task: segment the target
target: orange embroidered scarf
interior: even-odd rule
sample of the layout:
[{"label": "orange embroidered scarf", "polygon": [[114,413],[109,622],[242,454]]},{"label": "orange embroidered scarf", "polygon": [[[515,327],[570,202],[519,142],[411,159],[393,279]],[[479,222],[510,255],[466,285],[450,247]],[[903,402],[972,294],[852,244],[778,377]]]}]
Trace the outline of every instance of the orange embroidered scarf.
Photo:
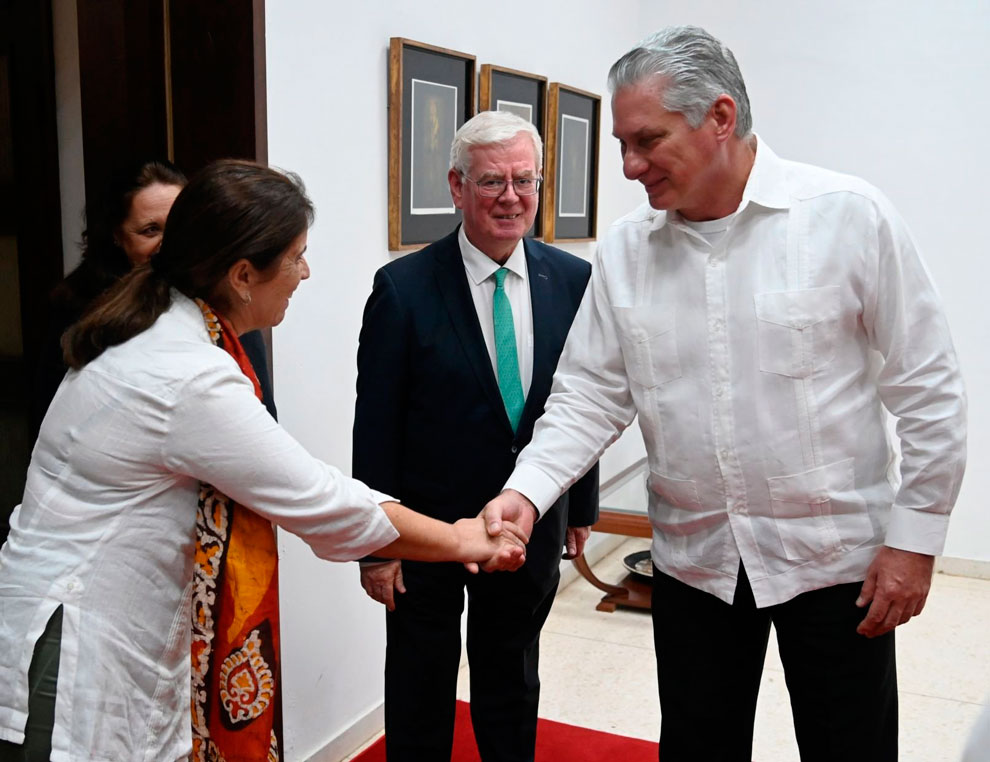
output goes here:
[{"label": "orange embroidered scarf", "polygon": [[[191,707],[194,762],[277,762],[282,758],[277,549],[274,528],[270,522],[239,504],[209,484],[201,483],[197,511],[197,535],[192,597]],[[256,395],[261,398],[260,384],[239,341],[227,322],[198,299],[212,341],[231,355],[254,386]]]}]

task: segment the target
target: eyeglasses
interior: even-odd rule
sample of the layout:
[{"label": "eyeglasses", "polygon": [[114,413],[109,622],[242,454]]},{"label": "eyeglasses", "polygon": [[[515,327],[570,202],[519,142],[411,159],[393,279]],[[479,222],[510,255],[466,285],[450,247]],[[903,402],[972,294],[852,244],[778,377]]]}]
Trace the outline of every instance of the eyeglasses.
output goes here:
[{"label": "eyeglasses", "polygon": [[[500,197],[505,191],[508,184],[506,180],[493,178],[478,180],[474,180],[461,171],[460,174],[464,179],[476,184],[480,195],[486,197]],[[533,178],[524,177],[512,179],[512,186],[515,193],[519,196],[530,196],[538,193],[542,178],[538,177]]]}]

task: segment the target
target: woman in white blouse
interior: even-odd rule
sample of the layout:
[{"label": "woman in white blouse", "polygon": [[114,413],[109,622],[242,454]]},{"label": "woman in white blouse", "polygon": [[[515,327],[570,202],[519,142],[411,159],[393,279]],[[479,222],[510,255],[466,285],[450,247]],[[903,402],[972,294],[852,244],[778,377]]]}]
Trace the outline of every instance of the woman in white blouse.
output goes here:
[{"label": "woman in white blouse", "polygon": [[[237,503],[303,538],[320,558],[343,561],[367,555],[482,563],[489,569],[516,569],[524,560],[523,538],[517,530],[490,541],[480,518],[448,525],[409,510],[309,455],[265,410],[243,365],[237,335],[280,323],[294,289],[310,275],[304,254],[313,209],[297,178],[247,162],[224,161],[207,167],[180,193],[170,213],[160,254],[125,278],[73,328],[63,343],[70,370],[54,399],[33,453],[22,504],[13,511],[9,539],[0,551],[0,761],[46,759],[49,741],[52,760],[179,760],[190,755],[190,597],[196,515],[222,499]],[[38,732],[29,720],[29,692],[57,679],[53,723]]]}]

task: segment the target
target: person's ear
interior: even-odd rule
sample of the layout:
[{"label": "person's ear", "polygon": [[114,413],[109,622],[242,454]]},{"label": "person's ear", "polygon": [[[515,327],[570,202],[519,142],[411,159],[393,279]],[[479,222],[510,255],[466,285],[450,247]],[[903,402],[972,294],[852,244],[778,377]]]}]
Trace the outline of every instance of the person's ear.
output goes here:
[{"label": "person's ear", "polygon": [[462,176],[458,170],[451,168],[448,173],[448,182],[452,199],[456,208],[463,209],[463,193],[464,189]]},{"label": "person's ear", "polygon": [[709,111],[709,116],[714,122],[716,139],[721,142],[726,140],[734,134],[736,125],[737,109],[734,99],[727,94],[721,94],[714,102]]},{"label": "person's ear", "polygon": [[247,259],[240,259],[232,265],[227,274],[227,283],[235,297],[243,304],[248,304],[251,300],[251,289],[257,281],[255,269]]}]

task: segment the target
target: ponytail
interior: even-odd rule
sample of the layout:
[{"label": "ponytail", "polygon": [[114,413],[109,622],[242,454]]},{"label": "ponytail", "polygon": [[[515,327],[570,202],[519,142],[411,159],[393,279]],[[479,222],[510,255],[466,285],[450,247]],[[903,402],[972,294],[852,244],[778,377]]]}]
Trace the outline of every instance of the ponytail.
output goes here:
[{"label": "ponytail", "polygon": [[108,348],[124,342],[149,328],[171,304],[170,287],[167,281],[150,266],[144,265],[136,268],[126,275],[98,299],[87,311],[62,337],[62,346],[65,364],[69,367],[78,370],[96,358]]}]

